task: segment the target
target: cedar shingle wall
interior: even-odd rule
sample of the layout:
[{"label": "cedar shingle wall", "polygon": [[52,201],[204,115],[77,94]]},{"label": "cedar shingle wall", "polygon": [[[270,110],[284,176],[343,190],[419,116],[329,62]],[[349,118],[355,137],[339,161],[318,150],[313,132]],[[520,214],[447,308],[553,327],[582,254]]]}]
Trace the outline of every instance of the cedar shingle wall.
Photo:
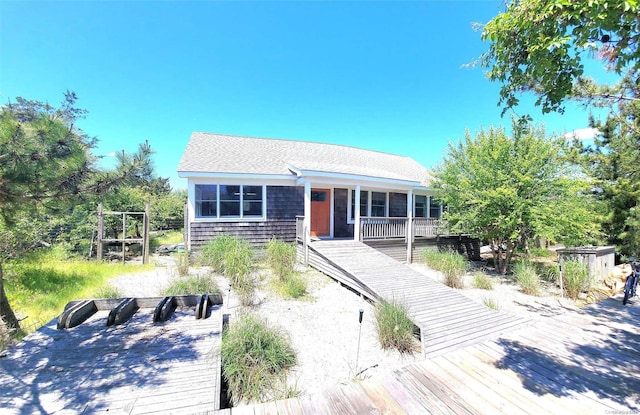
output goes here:
[{"label": "cedar shingle wall", "polygon": [[267,186],[267,219],[295,219],[296,216],[304,216],[304,187],[279,186]]}]

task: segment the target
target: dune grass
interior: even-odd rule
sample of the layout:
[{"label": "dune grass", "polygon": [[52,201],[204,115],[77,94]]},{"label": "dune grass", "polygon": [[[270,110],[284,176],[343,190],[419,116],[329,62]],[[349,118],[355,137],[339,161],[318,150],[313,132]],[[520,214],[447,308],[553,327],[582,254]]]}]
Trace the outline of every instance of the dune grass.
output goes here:
[{"label": "dune grass", "polygon": [[24,332],[28,333],[37,329],[61,313],[68,302],[77,299],[99,297],[102,290],[108,290],[108,279],[123,274],[143,271],[151,269],[153,265],[141,265],[100,262],[69,258],[67,254],[62,250],[54,248],[35,252],[25,258],[3,264],[6,292],[12,307],[19,317],[24,319],[21,323]]},{"label": "dune grass", "polygon": [[395,349],[403,353],[410,353],[414,351],[415,347],[415,341],[414,334],[415,326],[408,316],[408,312],[405,306],[399,301],[387,301],[383,300],[376,304],[375,308],[376,326],[380,343],[383,349]]},{"label": "dune grass", "polygon": [[425,249],[423,256],[427,265],[432,268],[443,273],[444,277],[444,283],[451,288],[463,288],[464,284],[463,277],[467,268],[467,262],[465,257],[453,251],[441,251],[430,249]]},{"label": "dune grass", "polygon": [[241,316],[226,329],[223,334],[221,348],[222,373],[228,383],[232,400],[236,404],[242,401],[257,402],[284,398],[289,396],[293,393],[287,386],[287,373],[297,362],[296,354],[286,333],[280,329],[267,323],[264,319],[254,314],[249,313]]},{"label": "dune grass", "polygon": [[522,291],[527,294],[536,296],[540,294],[540,278],[534,265],[528,261],[525,260],[514,263],[513,273],[515,281],[520,285]]},{"label": "dune grass", "polygon": [[211,294],[220,294],[221,291],[216,281],[212,276],[204,275],[185,275],[171,280],[169,286],[162,290],[161,294],[166,296],[171,295]]},{"label": "dune grass", "polygon": [[491,280],[485,273],[481,272],[474,272],[473,275],[473,287],[478,289],[489,290],[493,290],[493,284]]}]

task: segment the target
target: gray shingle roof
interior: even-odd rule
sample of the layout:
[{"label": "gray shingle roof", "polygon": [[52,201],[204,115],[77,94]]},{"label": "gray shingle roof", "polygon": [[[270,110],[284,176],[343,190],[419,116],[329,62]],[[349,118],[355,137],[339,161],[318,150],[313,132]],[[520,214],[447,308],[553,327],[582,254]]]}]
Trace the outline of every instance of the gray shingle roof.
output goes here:
[{"label": "gray shingle roof", "polygon": [[256,138],[198,132],[194,131],[179,164],[177,172],[188,173],[210,172],[217,173],[269,175],[292,175],[291,166],[295,169],[344,174],[417,182],[425,186],[429,185],[431,178],[429,171],[410,157],[396,155],[341,145],[278,139]]}]

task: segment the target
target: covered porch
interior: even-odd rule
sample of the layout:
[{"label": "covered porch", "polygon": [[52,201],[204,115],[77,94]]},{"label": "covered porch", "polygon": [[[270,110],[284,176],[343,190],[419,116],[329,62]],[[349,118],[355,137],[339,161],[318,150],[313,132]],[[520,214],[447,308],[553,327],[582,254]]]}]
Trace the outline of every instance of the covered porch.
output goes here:
[{"label": "covered porch", "polygon": [[[367,217],[360,217],[359,232],[351,238],[334,238],[339,240],[352,239],[370,246],[401,262],[412,263],[416,258],[416,253],[427,247],[452,249],[462,253],[463,252],[472,260],[479,260],[479,241],[469,235],[455,234],[449,234],[446,222],[440,219],[428,218]],[[305,226],[304,216],[297,216],[296,221],[296,240],[307,263],[307,246],[314,240],[325,239],[335,239],[330,237],[312,237],[309,228]]]}]

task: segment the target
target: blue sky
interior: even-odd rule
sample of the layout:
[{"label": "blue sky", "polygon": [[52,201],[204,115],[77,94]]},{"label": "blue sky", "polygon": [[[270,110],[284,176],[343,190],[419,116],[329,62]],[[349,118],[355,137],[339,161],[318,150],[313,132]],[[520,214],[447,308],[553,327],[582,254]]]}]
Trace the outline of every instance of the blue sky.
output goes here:
[{"label": "blue sky", "polygon": [[[3,0],[0,4],[0,101],[4,103],[17,96],[59,104],[67,88],[78,93],[78,106],[90,112],[80,125],[87,133],[100,139],[97,154],[105,155],[122,149],[133,152],[146,138],[157,152],[154,158],[158,175],[171,178],[173,188],[186,187],[186,182],[176,176],[176,167],[192,131],[328,142],[411,156],[429,168],[442,162],[448,142],[458,142],[467,128],[472,132],[487,126],[508,126],[510,121],[497,106],[499,85],[486,80],[482,69],[462,68],[487,49],[470,23],[488,21],[500,11],[503,1],[330,2],[106,1],[45,2]],[[587,126],[587,110],[570,106],[564,115],[555,114],[542,117],[527,98],[518,113],[528,112],[550,132],[560,134]]]}]

